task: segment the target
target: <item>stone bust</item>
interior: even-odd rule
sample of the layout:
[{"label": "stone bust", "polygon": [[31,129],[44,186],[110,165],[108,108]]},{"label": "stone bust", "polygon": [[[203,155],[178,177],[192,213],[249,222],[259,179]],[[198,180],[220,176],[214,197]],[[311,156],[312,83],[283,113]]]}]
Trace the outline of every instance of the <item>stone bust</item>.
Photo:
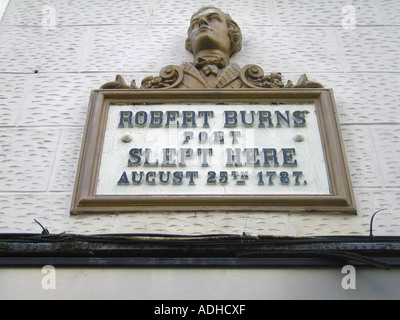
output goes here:
[{"label": "stone bust", "polygon": [[192,16],[188,32],[188,38],[186,41],[186,49],[195,55],[195,58],[201,52],[209,50],[214,50],[218,51],[228,59],[235,53],[240,52],[242,45],[242,36],[240,28],[237,24],[229,15],[224,13],[217,8],[209,7],[204,7]]},{"label": "stone bust", "polygon": [[[141,89],[167,89],[171,88],[204,89],[277,88],[322,88],[321,84],[309,81],[304,74],[295,86],[290,80],[285,86],[280,73],[272,73],[266,76],[261,68],[255,65],[248,65],[243,68],[230,62],[230,57],[242,49],[242,33],[237,23],[227,14],[215,7],[204,7],[192,15],[187,33],[188,35],[185,45],[186,49],[194,55],[194,61],[180,66],[168,66],[162,69],[158,77],[149,76],[142,81]],[[115,81],[107,83],[100,88],[105,89],[138,89],[134,81],[128,86],[122,77],[118,75]]]}]

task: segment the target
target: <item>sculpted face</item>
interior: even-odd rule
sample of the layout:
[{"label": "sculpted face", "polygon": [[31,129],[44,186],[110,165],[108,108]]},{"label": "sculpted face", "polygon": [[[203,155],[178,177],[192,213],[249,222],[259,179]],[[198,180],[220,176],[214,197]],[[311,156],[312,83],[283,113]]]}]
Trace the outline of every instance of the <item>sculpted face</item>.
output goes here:
[{"label": "sculpted face", "polygon": [[191,24],[188,31],[188,35],[192,46],[192,50],[195,55],[202,50],[211,49],[219,50],[227,54],[231,54],[231,41],[229,35],[229,27],[224,13],[217,9],[212,8],[201,12],[198,14],[192,17]]}]

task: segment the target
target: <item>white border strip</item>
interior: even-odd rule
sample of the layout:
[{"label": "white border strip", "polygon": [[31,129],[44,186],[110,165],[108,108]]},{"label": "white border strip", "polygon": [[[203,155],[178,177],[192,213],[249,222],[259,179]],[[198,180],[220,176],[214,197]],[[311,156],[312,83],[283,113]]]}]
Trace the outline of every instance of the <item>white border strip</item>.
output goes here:
[{"label": "white border strip", "polygon": [[9,2],[9,0],[0,0],[0,22],[6,9]]}]

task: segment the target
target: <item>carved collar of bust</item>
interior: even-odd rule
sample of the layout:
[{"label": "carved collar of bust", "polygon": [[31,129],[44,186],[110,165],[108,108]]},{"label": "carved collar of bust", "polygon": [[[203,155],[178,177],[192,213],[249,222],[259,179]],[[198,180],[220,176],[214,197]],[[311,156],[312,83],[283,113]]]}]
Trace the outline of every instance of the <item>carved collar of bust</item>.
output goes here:
[{"label": "carved collar of bust", "polygon": [[201,69],[207,66],[213,65],[219,67],[217,68],[222,69],[226,67],[229,63],[229,56],[221,51],[209,49],[210,50],[205,50],[201,51],[196,55],[194,60],[194,64],[196,68]]}]

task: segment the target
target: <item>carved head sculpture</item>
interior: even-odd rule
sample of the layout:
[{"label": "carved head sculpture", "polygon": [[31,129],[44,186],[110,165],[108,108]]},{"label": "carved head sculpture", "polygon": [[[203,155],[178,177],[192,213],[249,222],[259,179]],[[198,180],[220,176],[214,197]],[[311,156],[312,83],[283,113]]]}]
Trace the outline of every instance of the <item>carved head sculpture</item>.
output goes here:
[{"label": "carved head sculpture", "polygon": [[206,50],[217,50],[230,57],[235,53],[240,51],[242,46],[242,36],[240,28],[237,24],[229,15],[214,7],[203,7],[191,17],[191,22],[188,31],[188,37],[186,41],[186,49],[196,56],[200,52]]},{"label": "carved head sculpture", "polygon": [[[259,66],[250,64],[242,68],[235,64],[230,64],[230,57],[242,49],[242,33],[236,22],[227,14],[215,7],[203,7],[191,17],[190,25],[187,32],[186,49],[195,56],[193,63],[186,63],[181,66],[170,65],[162,69],[157,77],[150,76],[143,79],[141,89],[200,88],[324,88],[320,83],[309,81],[306,75],[302,75],[295,86],[290,79],[286,85],[282,82],[282,77],[280,73],[275,73],[265,76],[263,71]],[[126,84],[122,76],[117,75],[116,80],[103,85],[101,89],[137,89],[134,79],[130,85]]]}]

